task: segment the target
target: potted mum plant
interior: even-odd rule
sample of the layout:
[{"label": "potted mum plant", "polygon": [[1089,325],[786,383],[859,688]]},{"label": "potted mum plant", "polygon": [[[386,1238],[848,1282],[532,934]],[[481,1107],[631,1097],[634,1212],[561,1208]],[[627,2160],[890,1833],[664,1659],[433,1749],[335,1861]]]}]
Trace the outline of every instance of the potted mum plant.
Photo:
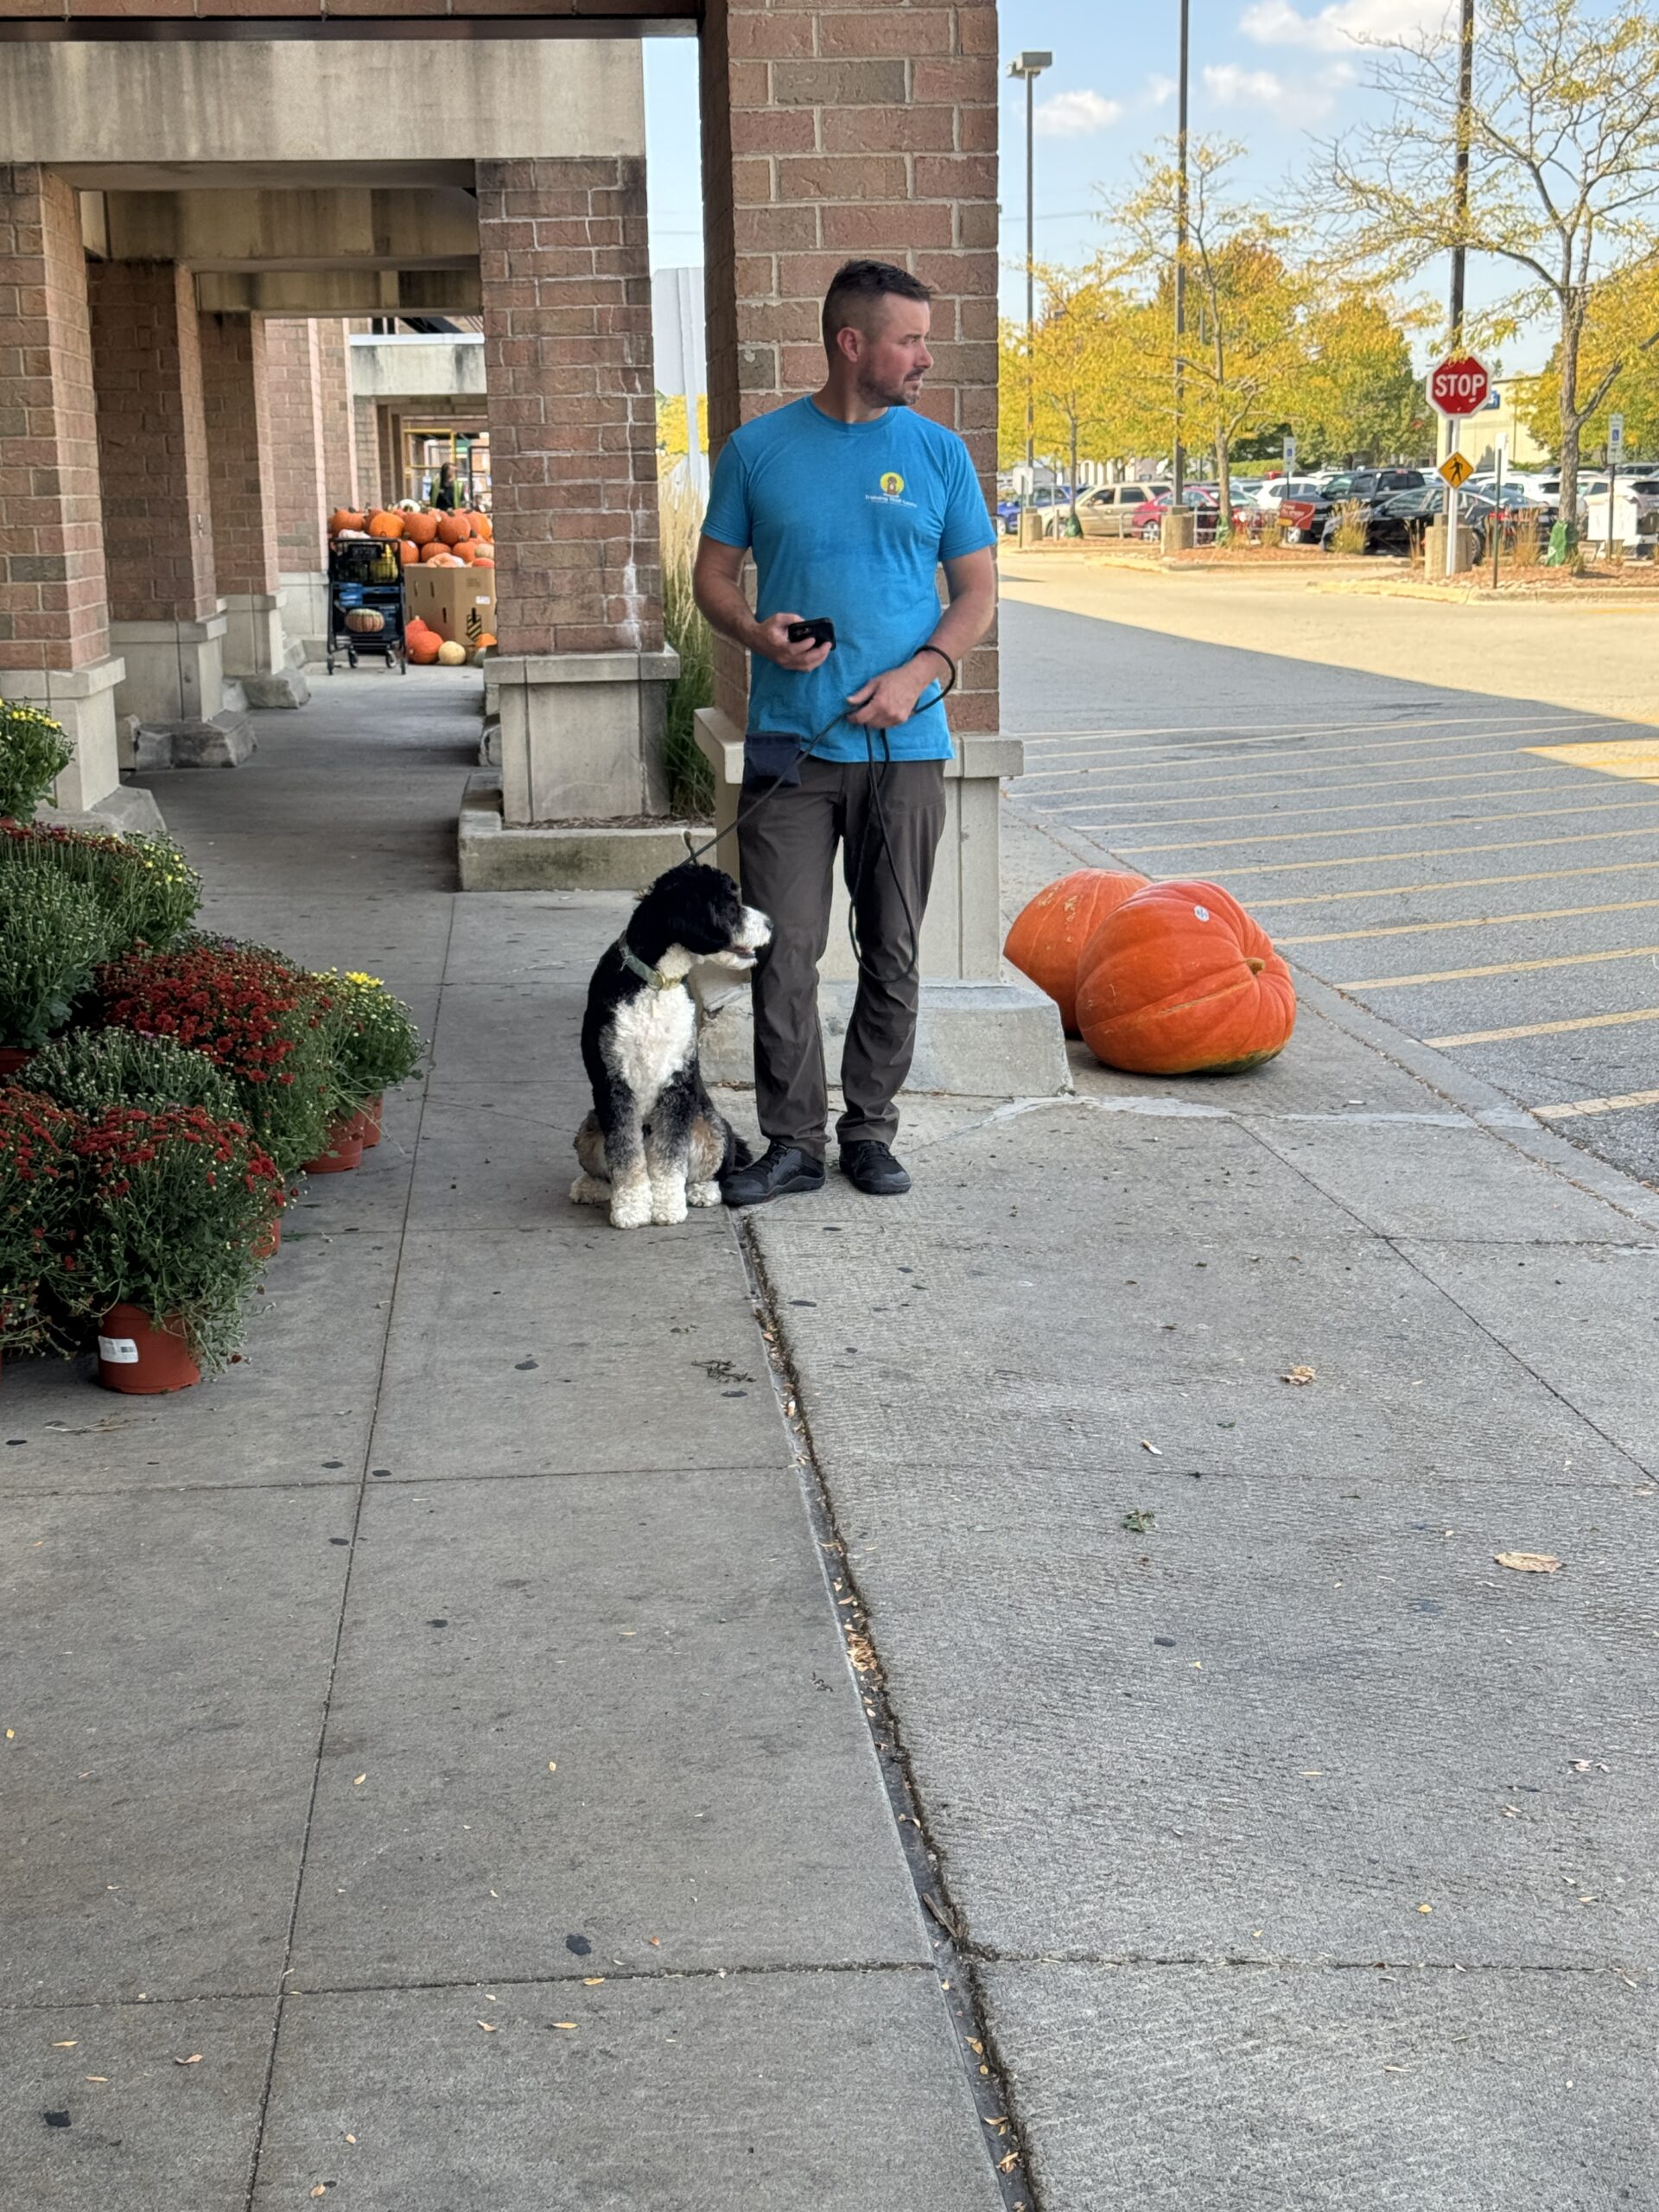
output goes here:
[{"label": "potted mum plant", "polygon": [[77,1116],[29,1090],[9,1084],[0,1088],[0,1346],[10,1351],[36,1352],[60,1348],[61,1318],[72,1308],[75,1268],[71,1249],[76,1211],[76,1164],[72,1144],[81,1126]]},{"label": "potted mum plant", "polygon": [[195,1106],[113,1106],[80,1129],[73,1144],[80,1178],[76,1265],[85,1300],[99,1313],[99,1380],[110,1389],[146,1395],[187,1388],[227,1363],[244,1338],[243,1301],[258,1269],[257,1250],[281,1201],[281,1178],[275,1165],[240,1122],[221,1122]]},{"label": "potted mum plant", "polygon": [[336,1035],[336,1067],[340,1087],[355,1103],[347,1135],[358,1136],[365,1150],[380,1142],[384,1094],[414,1076],[419,1067],[424,1044],[409,1007],[388,990],[382,981],[361,971],[328,971],[319,978],[337,1001],[341,1019]]},{"label": "potted mum plant", "polygon": [[188,929],[201,902],[201,881],[178,847],[166,837],[87,832],[62,826],[0,823],[0,878],[37,880],[44,871],[69,878],[90,891],[107,915],[109,956],[118,956],[140,943],[158,950],[170,945]]},{"label": "potted mum plant", "polygon": [[166,1038],[118,1028],[71,1031],[42,1047],[29,1063],[28,1084],[63,1107],[94,1119],[112,1104],[198,1106],[221,1121],[238,1118],[238,1096],[233,1078],[201,1052]]},{"label": "potted mum plant", "polygon": [[0,1075],[13,1075],[54,1032],[63,1027],[109,947],[107,917],[92,894],[83,887],[58,875],[11,876],[0,870]]},{"label": "potted mum plant", "polygon": [[60,721],[40,709],[20,702],[0,700],[0,817],[29,823],[73,756],[73,747]]}]

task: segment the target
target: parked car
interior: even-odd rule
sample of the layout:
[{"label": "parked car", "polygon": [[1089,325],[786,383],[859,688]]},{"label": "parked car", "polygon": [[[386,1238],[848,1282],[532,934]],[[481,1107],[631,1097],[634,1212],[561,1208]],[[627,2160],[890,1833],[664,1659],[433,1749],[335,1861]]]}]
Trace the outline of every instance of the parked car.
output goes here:
[{"label": "parked car", "polygon": [[1000,526],[1007,535],[1017,532],[1020,511],[1024,505],[1046,515],[1059,505],[1069,506],[1071,500],[1071,486],[1056,485],[1037,486],[1028,501],[1022,501],[1017,497],[1008,496],[999,500],[996,510]]},{"label": "parked car", "polygon": [[[1200,544],[1214,543],[1218,524],[1220,506],[1218,486],[1212,485],[1188,485],[1184,491],[1183,503],[1194,510],[1197,518],[1194,539]],[[1173,489],[1147,502],[1132,515],[1128,533],[1152,543],[1160,539],[1164,518],[1173,504]],[[1234,505],[1234,527],[1254,533],[1262,519],[1259,510]]]},{"label": "parked car", "polygon": [[1079,496],[1077,512],[1085,538],[1120,538],[1132,534],[1133,519],[1137,511],[1149,501],[1166,494],[1171,488],[1166,483],[1145,481],[1096,487]]},{"label": "parked car", "polygon": [[[1365,518],[1367,553],[1402,555],[1415,551],[1428,524],[1445,512],[1446,487],[1437,479],[1416,489],[1384,495],[1371,505]],[[1512,540],[1516,524],[1523,514],[1535,514],[1545,529],[1554,518],[1554,510],[1523,498],[1512,499],[1506,491],[1501,501],[1494,501],[1489,492],[1477,492],[1471,483],[1459,495],[1459,523],[1484,536],[1497,513],[1506,540]],[[1336,518],[1333,514],[1326,526],[1328,535],[1334,535]]]},{"label": "parked car", "polygon": [[1327,525],[1338,507],[1353,501],[1367,506],[1383,495],[1422,488],[1428,480],[1424,472],[1416,468],[1392,467],[1336,474],[1313,497],[1287,499],[1281,503],[1280,514],[1287,543],[1324,543]]},{"label": "parked car", "polygon": [[1328,478],[1322,476],[1290,478],[1280,477],[1264,482],[1255,495],[1255,504],[1265,513],[1273,513],[1287,498],[1317,499]]}]

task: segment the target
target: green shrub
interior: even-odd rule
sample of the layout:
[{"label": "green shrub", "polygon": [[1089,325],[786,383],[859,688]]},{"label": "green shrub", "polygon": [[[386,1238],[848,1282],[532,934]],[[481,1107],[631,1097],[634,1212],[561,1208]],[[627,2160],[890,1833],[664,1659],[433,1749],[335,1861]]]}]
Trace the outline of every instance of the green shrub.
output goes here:
[{"label": "green shrub", "polygon": [[0,875],[51,871],[81,884],[96,896],[110,918],[110,952],[116,956],[139,944],[162,950],[175,941],[193,920],[202,898],[200,878],[172,841],[138,835],[119,836],[48,825],[6,825],[0,837]]},{"label": "green shrub", "polygon": [[337,1072],[340,1088],[353,1105],[361,1105],[405,1081],[417,1071],[425,1046],[409,1007],[387,990],[381,980],[359,971],[327,971],[315,978],[336,1006],[340,1019],[334,1031]]},{"label": "green shrub", "polygon": [[702,522],[701,507],[693,492],[682,482],[665,479],[659,487],[664,636],[679,658],[679,673],[670,688],[664,761],[672,809],[700,819],[712,819],[715,796],[712,769],[697,747],[695,733],[695,712],[713,703],[713,639],[709,626],[694,602],[692,578]]},{"label": "green shrub", "polygon": [[53,870],[15,872],[0,869],[0,1045],[36,1048],[69,1021],[76,1002],[89,988],[94,970],[110,950],[110,924],[105,912],[90,890]]},{"label": "green shrub", "polygon": [[73,1031],[46,1046],[28,1063],[28,1086],[78,1113],[96,1117],[110,1106],[122,1104],[154,1108],[174,1104],[198,1107],[220,1120],[236,1120],[239,1111],[237,1088],[231,1077],[200,1052],[179,1045],[168,1038],[118,1028]]},{"label": "green shrub", "polygon": [[41,709],[22,703],[0,700],[0,816],[22,823],[31,822],[40,804],[49,796],[53,785],[73,757],[73,748],[60,723]]}]

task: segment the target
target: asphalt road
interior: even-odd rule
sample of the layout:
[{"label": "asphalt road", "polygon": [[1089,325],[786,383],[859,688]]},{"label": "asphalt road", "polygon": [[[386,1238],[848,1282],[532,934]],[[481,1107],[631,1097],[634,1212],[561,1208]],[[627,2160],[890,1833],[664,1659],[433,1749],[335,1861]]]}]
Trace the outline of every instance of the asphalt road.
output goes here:
[{"label": "asphalt road", "polygon": [[1005,726],[1027,736],[1028,772],[1010,788],[1014,804],[1145,874],[1218,880],[1256,913],[1287,957],[1398,1027],[1463,1063],[1576,1142],[1651,1180],[1659,1164],[1659,729],[1560,709],[1199,642],[1077,613],[1007,601],[1003,609]]}]

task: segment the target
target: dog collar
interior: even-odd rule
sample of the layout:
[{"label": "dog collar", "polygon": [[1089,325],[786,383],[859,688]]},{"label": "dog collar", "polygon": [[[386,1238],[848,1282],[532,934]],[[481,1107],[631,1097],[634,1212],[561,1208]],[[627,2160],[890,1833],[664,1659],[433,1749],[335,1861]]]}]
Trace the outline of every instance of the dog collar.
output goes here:
[{"label": "dog collar", "polygon": [[665,976],[658,969],[641,962],[624,938],[619,940],[617,947],[624,966],[639,980],[662,992],[675,988],[681,979]]}]

